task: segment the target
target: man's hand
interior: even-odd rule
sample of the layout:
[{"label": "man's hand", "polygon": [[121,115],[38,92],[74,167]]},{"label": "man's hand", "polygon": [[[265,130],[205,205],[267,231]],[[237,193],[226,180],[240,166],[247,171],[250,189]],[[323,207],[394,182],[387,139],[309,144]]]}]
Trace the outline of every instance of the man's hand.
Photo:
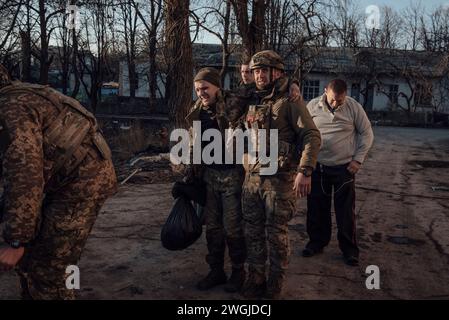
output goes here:
[{"label": "man's hand", "polygon": [[298,101],[302,99],[300,89],[298,85],[299,84],[293,83],[290,85],[289,92],[289,100],[295,102],[293,101]]},{"label": "man's hand", "polygon": [[349,164],[347,168],[347,169],[351,174],[355,174],[360,170],[361,166],[362,165],[358,162],[354,160],[352,160]]},{"label": "man's hand", "polygon": [[24,253],[24,248],[22,247],[15,249],[8,246],[4,245],[0,246],[0,272],[7,271],[8,271],[15,267],[22,257]]},{"label": "man's hand", "polygon": [[304,173],[298,173],[296,176],[294,183],[293,189],[295,192],[295,196],[300,198],[305,197],[311,192],[311,177],[307,177],[302,174]]}]

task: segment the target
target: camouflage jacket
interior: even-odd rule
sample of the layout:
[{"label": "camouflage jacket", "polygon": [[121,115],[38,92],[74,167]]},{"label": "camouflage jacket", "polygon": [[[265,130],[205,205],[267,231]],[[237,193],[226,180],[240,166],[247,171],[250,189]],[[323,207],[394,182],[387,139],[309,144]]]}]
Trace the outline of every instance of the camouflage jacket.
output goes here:
[{"label": "camouflage jacket", "polygon": [[[66,182],[70,172],[77,165],[71,162],[80,150],[86,150],[84,156],[89,152],[95,152],[99,150],[93,148],[92,138],[96,133],[96,129],[91,126],[87,129],[80,130],[90,130],[79,139],[82,140],[70,158],[61,168],[55,168],[59,160],[57,155],[59,147],[48,141],[48,136],[52,134],[61,138],[65,136],[60,132],[67,129],[63,127],[59,132],[55,133],[53,124],[59,119],[62,123],[73,123],[72,119],[81,116],[67,110],[67,106],[62,103],[57,106],[39,95],[22,91],[5,93],[6,86],[0,90],[0,157],[2,161],[2,180],[4,187],[4,209],[3,214],[5,223],[4,236],[6,241],[15,240],[25,244],[30,242],[35,237],[38,227],[42,204],[45,194],[57,190],[60,185]],[[76,134],[77,126],[69,129]],[[66,145],[70,146],[73,141],[65,141]],[[71,99],[60,94],[60,98]]]},{"label": "camouflage jacket", "polygon": [[[267,113],[264,122],[266,123],[265,128],[278,130],[279,148],[279,156],[288,151],[290,157],[300,157],[300,159],[293,159],[289,166],[298,165],[298,167],[308,167],[315,168],[317,160],[318,153],[320,149],[321,139],[320,133],[313,121],[308,111],[305,103],[302,99],[298,102],[289,101],[288,95],[290,83],[288,77],[283,77],[276,80],[273,88],[262,95],[256,91],[246,93],[248,104],[263,105],[267,106]],[[285,151],[283,146],[288,146],[291,150]]]}]

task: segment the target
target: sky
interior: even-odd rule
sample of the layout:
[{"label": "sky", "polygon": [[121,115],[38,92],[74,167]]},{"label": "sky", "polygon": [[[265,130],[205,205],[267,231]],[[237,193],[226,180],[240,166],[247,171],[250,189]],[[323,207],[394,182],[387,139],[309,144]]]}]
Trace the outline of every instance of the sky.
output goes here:
[{"label": "sky", "polygon": [[[360,7],[366,7],[370,5],[376,5],[380,6],[387,5],[394,8],[399,11],[400,10],[405,8],[410,4],[410,0],[360,0]],[[437,7],[440,5],[448,5],[449,7],[449,0],[423,0],[425,1],[421,1],[423,6],[427,9],[432,9]]]},{"label": "sky", "polygon": [[[410,5],[411,1],[415,2],[420,0],[354,0],[359,3],[357,4],[362,11],[366,8],[371,5],[376,5],[380,7],[386,5],[390,6],[397,11],[400,12],[405,9]],[[421,3],[427,12],[431,11],[441,5],[449,6],[449,0],[421,0]],[[206,32],[202,32],[200,39],[195,42],[208,43],[220,43],[218,39],[214,36]]]}]

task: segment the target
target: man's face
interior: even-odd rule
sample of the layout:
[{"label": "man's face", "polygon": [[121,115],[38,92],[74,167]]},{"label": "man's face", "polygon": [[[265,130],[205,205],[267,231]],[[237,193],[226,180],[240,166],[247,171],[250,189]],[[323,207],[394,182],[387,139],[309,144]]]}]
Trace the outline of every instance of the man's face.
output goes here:
[{"label": "man's face", "polygon": [[241,77],[244,84],[249,84],[254,82],[254,78],[252,73],[249,67],[249,65],[243,64],[242,63],[240,70]]},{"label": "man's face", "polygon": [[[274,68],[265,67],[261,67],[253,70],[254,78],[256,83],[256,87],[260,90],[262,90],[266,88],[271,82],[273,82],[282,76],[282,71]],[[272,70],[271,76],[270,74],[270,70]]]},{"label": "man's face", "polygon": [[325,91],[327,99],[328,104],[333,108],[336,108],[342,105],[345,101],[346,96],[346,92],[338,94],[336,93],[331,89],[326,88]]},{"label": "man's face", "polygon": [[216,102],[217,98],[217,94],[220,89],[216,86],[208,82],[208,81],[201,80],[199,81],[195,81],[194,84],[196,94],[201,101],[204,106],[208,106],[212,105]]}]

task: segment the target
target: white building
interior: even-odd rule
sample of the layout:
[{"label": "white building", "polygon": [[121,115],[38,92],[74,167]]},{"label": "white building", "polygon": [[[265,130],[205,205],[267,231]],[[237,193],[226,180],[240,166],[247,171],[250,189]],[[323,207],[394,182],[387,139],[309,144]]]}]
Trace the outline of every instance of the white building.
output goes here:
[{"label": "white building", "polygon": [[[329,81],[336,78],[344,79],[348,85],[348,94],[360,102],[367,111],[386,111],[410,109],[412,111],[435,111],[449,113],[449,80],[448,76],[449,66],[445,55],[434,53],[364,48],[356,49],[328,47],[324,48],[307,50],[307,58],[302,69],[308,71],[302,75],[302,92],[305,100],[308,101],[322,94]],[[213,44],[194,44],[193,49],[194,62],[195,66],[192,72],[192,80],[195,72],[202,67],[214,67],[221,70],[221,46]],[[136,62],[138,78],[136,90],[136,97],[149,98],[148,72],[150,64],[143,60]],[[237,86],[239,82],[239,54],[232,54],[229,61],[229,71],[225,79],[224,88],[232,88]],[[129,96],[129,80],[126,60],[120,62],[119,81],[120,87],[119,96]],[[292,55],[287,60],[287,73],[291,75],[301,61],[300,57]],[[158,83],[157,98],[162,98],[165,93],[165,80],[163,75],[158,75]]]}]

